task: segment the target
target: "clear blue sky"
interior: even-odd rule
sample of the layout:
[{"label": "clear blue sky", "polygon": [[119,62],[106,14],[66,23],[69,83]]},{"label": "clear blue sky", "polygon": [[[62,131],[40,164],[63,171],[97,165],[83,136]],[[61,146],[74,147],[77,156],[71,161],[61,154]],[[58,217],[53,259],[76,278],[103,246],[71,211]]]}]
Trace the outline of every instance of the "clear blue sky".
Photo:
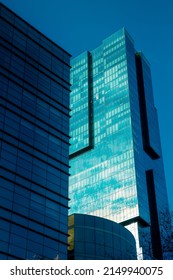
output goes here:
[{"label": "clear blue sky", "polygon": [[173,80],[173,0],[2,0],[1,2],[5,4],[15,12],[39,30],[74,56],[75,56],[86,50],[91,50],[97,47],[101,42],[105,38],[124,26],[129,32],[134,39],[137,50],[142,50],[147,58],[150,62],[153,80],[153,85],[155,104],[158,111],[159,122],[163,155],[168,195],[171,209],[173,210],[173,88],[172,84]]}]

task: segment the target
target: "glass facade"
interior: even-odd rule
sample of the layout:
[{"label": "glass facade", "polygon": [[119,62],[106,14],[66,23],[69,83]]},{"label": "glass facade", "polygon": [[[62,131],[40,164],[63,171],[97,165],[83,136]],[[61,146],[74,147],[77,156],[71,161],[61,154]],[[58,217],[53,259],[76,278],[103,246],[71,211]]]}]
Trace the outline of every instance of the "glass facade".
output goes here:
[{"label": "glass facade", "polygon": [[[154,105],[151,80],[150,66],[143,54],[136,52],[133,40],[125,29],[121,29],[103,41],[101,45],[92,51],[84,53],[71,60],[71,82],[72,86],[71,101],[71,118],[70,129],[71,133],[70,162],[70,214],[77,213],[83,213],[103,217],[125,225],[136,237],[138,258],[162,258],[159,230],[159,211],[166,211],[168,206],[162,158],[157,117],[157,113]],[[142,237],[147,231],[148,244],[152,243],[152,253],[143,244]],[[155,215],[153,220],[151,213],[151,195],[155,200]],[[147,176],[152,173],[154,192],[150,193],[150,181]],[[157,237],[157,244],[154,245],[155,233]],[[158,234],[152,231],[156,227]],[[157,227],[154,220],[158,220]]]},{"label": "glass facade", "polygon": [[0,190],[0,259],[67,259],[68,207],[69,148],[69,98],[70,86],[69,82],[70,62],[70,55],[64,50],[50,40],[3,5],[0,4],[1,21],[0,26],[1,43],[0,52],[1,61],[0,92],[1,105],[0,116],[1,120],[0,129],[0,155],[1,167]]},{"label": "glass facade", "polygon": [[81,260],[136,260],[136,247],[135,240],[132,234],[126,229],[121,225],[112,221],[99,217],[89,215],[79,214],[74,214],[69,216],[69,239],[68,255],[68,259]]}]

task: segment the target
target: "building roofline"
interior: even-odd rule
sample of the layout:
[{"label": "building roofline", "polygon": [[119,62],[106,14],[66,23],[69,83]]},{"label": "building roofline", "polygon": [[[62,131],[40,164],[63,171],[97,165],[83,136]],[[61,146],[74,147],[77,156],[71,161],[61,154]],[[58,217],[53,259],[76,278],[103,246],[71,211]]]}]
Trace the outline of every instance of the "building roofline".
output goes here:
[{"label": "building roofline", "polygon": [[9,12],[13,14],[26,24],[30,26],[32,28],[42,36],[52,43],[52,44],[56,46],[66,53],[67,55],[71,57],[72,55],[63,48],[56,43],[51,39],[45,35],[35,27],[24,19],[9,8],[5,5],[2,3],[0,3],[0,7],[2,7],[6,8]]}]

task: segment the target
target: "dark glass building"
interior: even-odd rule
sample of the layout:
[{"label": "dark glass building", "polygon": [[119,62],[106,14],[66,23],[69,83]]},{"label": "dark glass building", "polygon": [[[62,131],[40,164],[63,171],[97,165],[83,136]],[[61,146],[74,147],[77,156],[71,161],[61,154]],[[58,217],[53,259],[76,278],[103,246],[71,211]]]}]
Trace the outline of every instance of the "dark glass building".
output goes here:
[{"label": "dark glass building", "polygon": [[70,56],[67,52],[46,37],[3,5],[0,3],[0,35],[1,39],[0,56],[1,61],[0,92],[0,102],[1,106],[0,113],[0,155],[1,167],[0,190],[0,259],[67,259],[68,213],[68,187],[69,165],[69,74],[70,68],[69,64]]},{"label": "dark glass building", "polygon": [[127,31],[123,28],[104,40],[101,45],[92,51],[83,53],[71,61],[71,82],[72,86],[71,101],[72,116],[70,127],[71,132],[70,163],[71,168],[70,185],[70,214],[77,213],[83,213],[103,217],[122,224],[133,233],[136,239],[138,258],[151,259],[162,259],[162,237],[160,233],[160,214],[168,210],[168,205],[158,124],[157,112],[154,105],[150,67],[149,63],[142,53],[136,53],[133,40]]},{"label": "dark glass building", "polygon": [[135,239],[131,232],[129,231],[121,225],[112,221],[100,217],[82,214],[74,214],[69,216],[69,239],[68,256],[69,260],[136,260],[136,246]]}]

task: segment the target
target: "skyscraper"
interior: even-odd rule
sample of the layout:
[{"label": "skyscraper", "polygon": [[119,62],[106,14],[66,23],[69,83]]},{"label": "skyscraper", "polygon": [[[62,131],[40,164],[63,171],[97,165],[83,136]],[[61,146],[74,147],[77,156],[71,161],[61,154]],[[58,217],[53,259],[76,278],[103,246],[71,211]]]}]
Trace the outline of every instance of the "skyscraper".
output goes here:
[{"label": "skyscraper", "polygon": [[150,66],[143,54],[136,52],[133,40],[127,31],[123,28],[103,41],[101,45],[92,51],[83,53],[71,61],[71,82],[72,86],[71,101],[71,121],[70,128],[71,132],[70,163],[71,168],[70,187],[70,214],[77,213],[84,213],[103,217],[120,223],[127,227],[135,236],[137,244],[138,258],[150,259],[151,258],[162,259],[162,244],[160,232],[160,214],[168,209],[168,205],[162,158],[158,124],[157,112],[154,106],[151,77]]},{"label": "skyscraper", "polygon": [[0,190],[0,259],[53,259],[58,258],[67,259],[68,215],[68,187],[69,165],[69,95],[70,87],[69,82],[70,58],[69,54],[7,8],[0,3],[0,13],[1,17],[0,28],[1,41],[0,54],[1,59],[0,94],[0,102],[1,106],[0,113],[1,120],[0,129],[0,153],[1,167]]}]

